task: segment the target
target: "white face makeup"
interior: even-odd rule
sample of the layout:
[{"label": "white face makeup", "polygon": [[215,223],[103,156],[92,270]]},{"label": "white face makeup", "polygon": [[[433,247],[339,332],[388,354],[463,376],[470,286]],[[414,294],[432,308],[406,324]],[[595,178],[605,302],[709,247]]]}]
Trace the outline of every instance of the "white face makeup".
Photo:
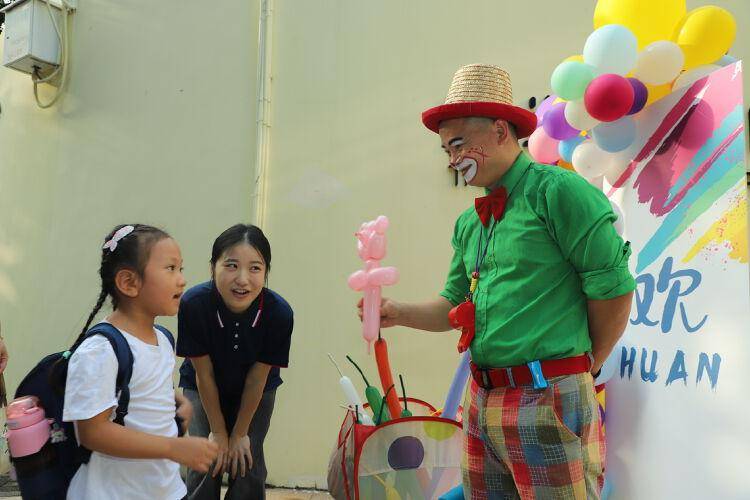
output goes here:
[{"label": "white face makeup", "polygon": [[450,167],[454,169],[462,175],[467,184],[471,184],[478,172],[480,167],[484,162],[487,157],[483,152],[483,147],[467,147],[467,140],[463,137],[455,137],[449,141],[448,146],[443,148],[450,157]]},{"label": "white face makeup", "polygon": [[488,161],[497,148],[497,136],[492,127],[492,121],[483,119],[469,118],[460,118],[445,121],[441,123],[439,132],[442,142],[441,146],[449,157],[449,166],[454,169],[462,175],[467,184],[474,186],[486,186],[491,176],[489,170]]},{"label": "white face makeup", "polygon": [[474,158],[468,157],[464,157],[462,161],[458,165],[451,164],[451,168],[453,168],[459,172],[465,179],[466,183],[470,183],[476,175],[478,168],[477,162]]}]

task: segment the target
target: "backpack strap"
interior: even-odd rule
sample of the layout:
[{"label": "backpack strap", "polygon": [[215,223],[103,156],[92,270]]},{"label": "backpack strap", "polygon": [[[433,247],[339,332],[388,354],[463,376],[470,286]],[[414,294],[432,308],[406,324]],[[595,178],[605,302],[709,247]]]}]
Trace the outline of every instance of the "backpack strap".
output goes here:
[{"label": "backpack strap", "polygon": [[155,328],[157,329],[166,336],[171,345],[173,352],[175,349],[175,339],[173,335],[169,330],[164,327],[160,325],[159,325],[154,324]]},{"label": "backpack strap", "polygon": [[128,412],[128,407],[130,398],[129,385],[132,374],[134,359],[131,349],[126,339],[118,329],[109,323],[99,323],[90,329],[86,334],[87,338],[96,335],[103,335],[110,343],[118,360],[118,371],[116,381],[116,394],[119,393],[118,403],[115,413],[114,423],[124,426],[124,419]]}]

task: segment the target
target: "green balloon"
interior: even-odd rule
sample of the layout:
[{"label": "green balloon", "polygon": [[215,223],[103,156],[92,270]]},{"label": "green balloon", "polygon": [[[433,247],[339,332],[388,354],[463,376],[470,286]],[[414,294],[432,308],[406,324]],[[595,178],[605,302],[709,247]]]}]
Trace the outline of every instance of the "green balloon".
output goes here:
[{"label": "green balloon", "polygon": [[551,77],[551,87],[554,93],[561,98],[570,101],[578,100],[582,98],[589,83],[596,77],[598,72],[594,67],[584,63],[576,61],[568,61],[560,64],[554,71]]}]

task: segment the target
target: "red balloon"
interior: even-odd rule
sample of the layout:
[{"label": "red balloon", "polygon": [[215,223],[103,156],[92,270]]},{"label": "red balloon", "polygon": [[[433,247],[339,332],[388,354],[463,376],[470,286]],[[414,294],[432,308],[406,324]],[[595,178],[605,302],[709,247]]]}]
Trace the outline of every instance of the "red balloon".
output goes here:
[{"label": "red balloon", "polygon": [[393,419],[399,418],[401,414],[401,408],[397,391],[393,383],[392,372],[389,363],[387,344],[383,338],[379,338],[374,342],[376,362],[384,393],[386,396],[386,401],[388,409]]},{"label": "red balloon", "polygon": [[625,77],[614,74],[605,74],[597,77],[590,82],[585,92],[584,101],[587,112],[594,118],[603,122],[611,122],[620,119],[628,113],[633,105],[634,99],[634,89]]}]

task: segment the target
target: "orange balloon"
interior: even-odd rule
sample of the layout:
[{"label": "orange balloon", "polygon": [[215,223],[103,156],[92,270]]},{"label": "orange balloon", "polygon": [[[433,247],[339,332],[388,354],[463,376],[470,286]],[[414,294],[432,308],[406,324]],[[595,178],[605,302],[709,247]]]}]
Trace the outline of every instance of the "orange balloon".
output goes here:
[{"label": "orange balloon", "polygon": [[564,160],[560,159],[557,163],[558,166],[564,169],[572,171],[576,171],[575,170],[572,164],[567,162]]}]

